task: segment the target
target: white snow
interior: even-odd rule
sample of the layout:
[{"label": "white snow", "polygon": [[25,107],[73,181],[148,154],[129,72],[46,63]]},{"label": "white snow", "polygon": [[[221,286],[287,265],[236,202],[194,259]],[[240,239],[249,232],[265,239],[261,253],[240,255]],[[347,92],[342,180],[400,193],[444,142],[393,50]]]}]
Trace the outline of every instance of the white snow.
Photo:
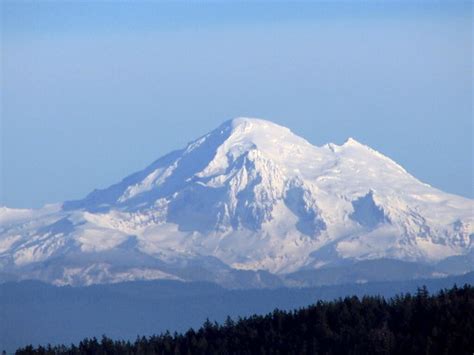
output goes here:
[{"label": "white snow", "polygon": [[[474,238],[474,201],[440,191],[419,181],[391,159],[352,138],[341,145],[331,143],[318,147],[292,133],[289,129],[265,120],[250,118],[239,118],[225,122],[213,131],[188,144],[186,148],[165,157],[108,189],[95,191],[92,198],[86,198],[72,210],[53,205],[37,210],[17,210],[0,207],[0,270],[27,277],[26,265],[34,265],[37,270],[31,277],[40,274],[45,261],[60,256],[75,265],[63,264],[60,278],[44,271],[46,280],[59,284],[85,284],[123,280],[179,277],[156,268],[155,261],[175,267],[197,263],[205,268],[222,268],[220,277],[225,277],[225,267],[247,270],[265,270],[278,274],[296,271],[306,267],[319,267],[347,259],[356,260],[386,258],[430,263],[455,255],[464,255],[472,251]],[[127,266],[125,271],[119,271],[101,259],[112,251],[123,251],[116,263]]]}]

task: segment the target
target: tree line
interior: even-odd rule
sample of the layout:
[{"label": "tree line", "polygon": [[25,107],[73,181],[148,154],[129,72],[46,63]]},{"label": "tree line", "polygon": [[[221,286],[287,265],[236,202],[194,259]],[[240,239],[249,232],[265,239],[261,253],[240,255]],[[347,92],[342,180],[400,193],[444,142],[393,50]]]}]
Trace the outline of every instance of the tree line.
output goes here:
[{"label": "tree line", "polygon": [[406,354],[474,354],[474,289],[470,284],[441,291],[431,296],[425,287],[419,288],[416,294],[403,294],[390,299],[374,296],[341,298],[334,301],[319,301],[311,306],[292,311],[275,310],[271,313],[263,316],[257,315],[235,320],[228,318],[222,325],[208,320],[197,330],[191,329],[184,333],[165,333],[148,337],[138,337],[135,341],[113,340],[105,336],[100,339],[92,338],[85,339],[76,345],[51,345],[34,347],[30,345],[16,350],[17,355],[39,354],[44,355],[96,355],[122,354],[128,355],[177,354]]}]

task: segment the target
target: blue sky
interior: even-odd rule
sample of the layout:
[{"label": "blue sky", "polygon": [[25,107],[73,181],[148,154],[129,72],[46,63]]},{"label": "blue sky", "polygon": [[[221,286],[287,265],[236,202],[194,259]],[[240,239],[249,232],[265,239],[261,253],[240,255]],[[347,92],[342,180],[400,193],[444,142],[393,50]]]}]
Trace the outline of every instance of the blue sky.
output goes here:
[{"label": "blue sky", "polygon": [[468,2],[347,2],[331,3],[309,2],[119,2],[52,2],[2,1],[1,88],[1,175],[0,204],[15,207],[38,207],[46,203],[80,198],[95,188],[105,187],[144,167],[160,156],[209,131],[225,120],[238,116],[262,117],[287,126],[314,144],[341,143],[351,136],[391,157],[419,179],[448,192],[473,197],[473,111],[472,4]]}]

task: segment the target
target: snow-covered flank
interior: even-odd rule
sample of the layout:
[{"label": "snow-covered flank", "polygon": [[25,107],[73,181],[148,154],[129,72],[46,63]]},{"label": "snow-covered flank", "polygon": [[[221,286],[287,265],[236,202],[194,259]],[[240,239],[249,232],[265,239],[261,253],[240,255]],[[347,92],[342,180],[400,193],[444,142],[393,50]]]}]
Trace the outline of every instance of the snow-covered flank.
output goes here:
[{"label": "snow-covered flank", "polygon": [[171,278],[187,280],[202,279],[225,283],[242,276],[254,284],[270,276],[259,271],[282,274],[337,264],[347,260],[390,259],[428,263],[434,263],[446,258],[467,255],[472,252],[474,237],[474,201],[445,193],[417,180],[392,160],[351,138],[341,145],[329,144],[319,147],[312,145],[286,128],[261,119],[238,118],[226,122],[210,133],[159,159],[143,170],[129,176],[107,189],[94,191],[82,200],[66,202],[61,206],[48,206],[39,210],[22,210],[0,209],[0,276],[5,279],[36,278],[59,284],[86,284],[138,279]]}]

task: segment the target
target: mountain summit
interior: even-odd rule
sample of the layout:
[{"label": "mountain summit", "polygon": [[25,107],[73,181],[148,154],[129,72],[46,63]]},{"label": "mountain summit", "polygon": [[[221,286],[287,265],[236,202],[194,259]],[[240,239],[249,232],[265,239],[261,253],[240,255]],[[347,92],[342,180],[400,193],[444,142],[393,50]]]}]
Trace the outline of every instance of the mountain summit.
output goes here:
[{"label": "mountain summit", "polygon": [[[209,280],[231,287],[251,287],[286,284],[295,285],[311,284],[325,270],[340,270],[344,266],[376,261],[381,265],[400,263],[416,268],[415,276],[439,275],[466,271],[473,268],[472,261],[474,238],[473,215],[474,201],[445,193],[417,180],[391,159],[351,138],[342,145],[328,144],[321,147],[314,146],[286,128],[265,120],[249,118],[237,118],[226,122],[211,132],[190,143],[183,149],[169,153],[144,169],[103,190],[95,190],[83,199],[45,207],[39,210],[0,209],[0,277],[6,280],[32,278],[59,284],[87,284],[142,279]],[[382,266],[378,279],[384,279]]]}]

